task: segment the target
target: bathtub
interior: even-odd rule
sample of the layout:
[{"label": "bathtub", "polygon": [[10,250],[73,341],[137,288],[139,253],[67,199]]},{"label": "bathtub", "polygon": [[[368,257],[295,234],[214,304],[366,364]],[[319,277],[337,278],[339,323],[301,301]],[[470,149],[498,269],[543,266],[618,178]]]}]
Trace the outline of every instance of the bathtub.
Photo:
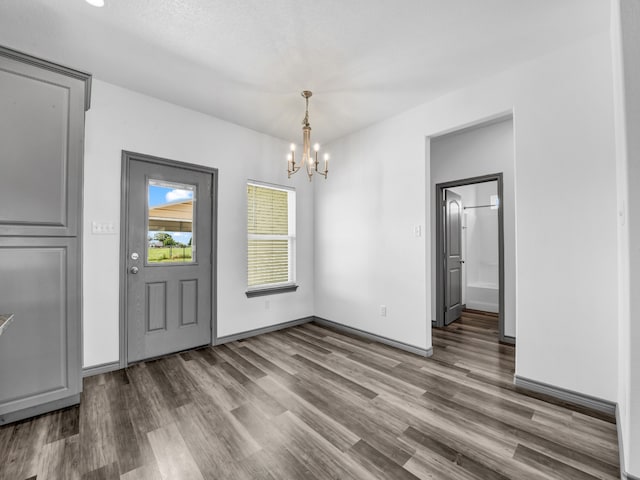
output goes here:
[{"label": "bathtub", "polygon": [[466,285],[466,307],[470,309],[496,313],[499,313],[499,286],[495,284],[477,282]]}]

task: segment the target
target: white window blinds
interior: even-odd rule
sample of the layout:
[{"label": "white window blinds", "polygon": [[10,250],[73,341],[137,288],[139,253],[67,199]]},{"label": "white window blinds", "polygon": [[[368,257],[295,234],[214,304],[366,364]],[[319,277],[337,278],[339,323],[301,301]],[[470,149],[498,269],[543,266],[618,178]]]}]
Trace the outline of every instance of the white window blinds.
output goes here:
[{"label": "white window blinds", "polygon": [[255,288],[277,285],[282,285],[294,282],[293,253],[295,242],[295,214],[295,191],[281,189],[257,184],[249,183],[247,187],[248,223],[248,287]]}]

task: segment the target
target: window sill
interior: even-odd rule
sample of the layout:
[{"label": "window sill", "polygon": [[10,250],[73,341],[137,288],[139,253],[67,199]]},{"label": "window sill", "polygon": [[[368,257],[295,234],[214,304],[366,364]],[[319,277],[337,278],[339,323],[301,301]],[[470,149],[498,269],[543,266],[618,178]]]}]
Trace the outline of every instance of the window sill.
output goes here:
[{"label": "window sill", "polygon": [[292,284],[294,285],[289,285],[274,287],[268,287],[257,289],[249,290],[245,292],[247,297],[250,298],[260,296],[270,295],[291,292],[297,291],[298,285]]}]

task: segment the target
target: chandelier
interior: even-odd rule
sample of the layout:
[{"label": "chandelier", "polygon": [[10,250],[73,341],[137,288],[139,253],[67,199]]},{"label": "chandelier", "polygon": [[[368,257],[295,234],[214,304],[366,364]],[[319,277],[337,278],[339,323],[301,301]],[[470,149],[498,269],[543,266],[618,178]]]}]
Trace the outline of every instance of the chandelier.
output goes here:
[{"label": "chandelier", "polygon": [[[317,143],[313,146],[314,154],[311,153],[311,128],[309,122],[309,110],[308,112],[309,99],[312,95],[312,91],[305,91],[300,94],[305,98],[306,104],[305,116],[302,122],[303,128],[303,144],[302,159],[301,163],[305,165],[310,182],[314,173],[317,173],[327,178],[328,171],[329,157],[328,153],[324,153],[324,171],[318,171],[318,153],[321,146]],[[288,166],[288,178],[291,178],[291,175],[297,173],[301,166],[296,164],[295,157],[295,152],[296,146],[292,143],[290,147],[290,152],[287,156]]]}]

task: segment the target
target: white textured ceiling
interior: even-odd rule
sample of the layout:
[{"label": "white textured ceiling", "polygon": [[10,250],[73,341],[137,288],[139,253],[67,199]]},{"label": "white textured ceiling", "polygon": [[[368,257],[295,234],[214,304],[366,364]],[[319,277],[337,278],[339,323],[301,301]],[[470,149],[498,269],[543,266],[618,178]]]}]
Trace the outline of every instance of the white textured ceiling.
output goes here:
[{"label": "white textured ceiling", "polygon": [[82,0],[0,0],[0,44],[92,73],[95,77],[282,138],[298,140],[305,104],[299,92],[306,88],[315,92],[309,107],[314,141],[330,141],[488,75],[609,28],[609,0],[107,0],[104,8],[91,7]]}]

